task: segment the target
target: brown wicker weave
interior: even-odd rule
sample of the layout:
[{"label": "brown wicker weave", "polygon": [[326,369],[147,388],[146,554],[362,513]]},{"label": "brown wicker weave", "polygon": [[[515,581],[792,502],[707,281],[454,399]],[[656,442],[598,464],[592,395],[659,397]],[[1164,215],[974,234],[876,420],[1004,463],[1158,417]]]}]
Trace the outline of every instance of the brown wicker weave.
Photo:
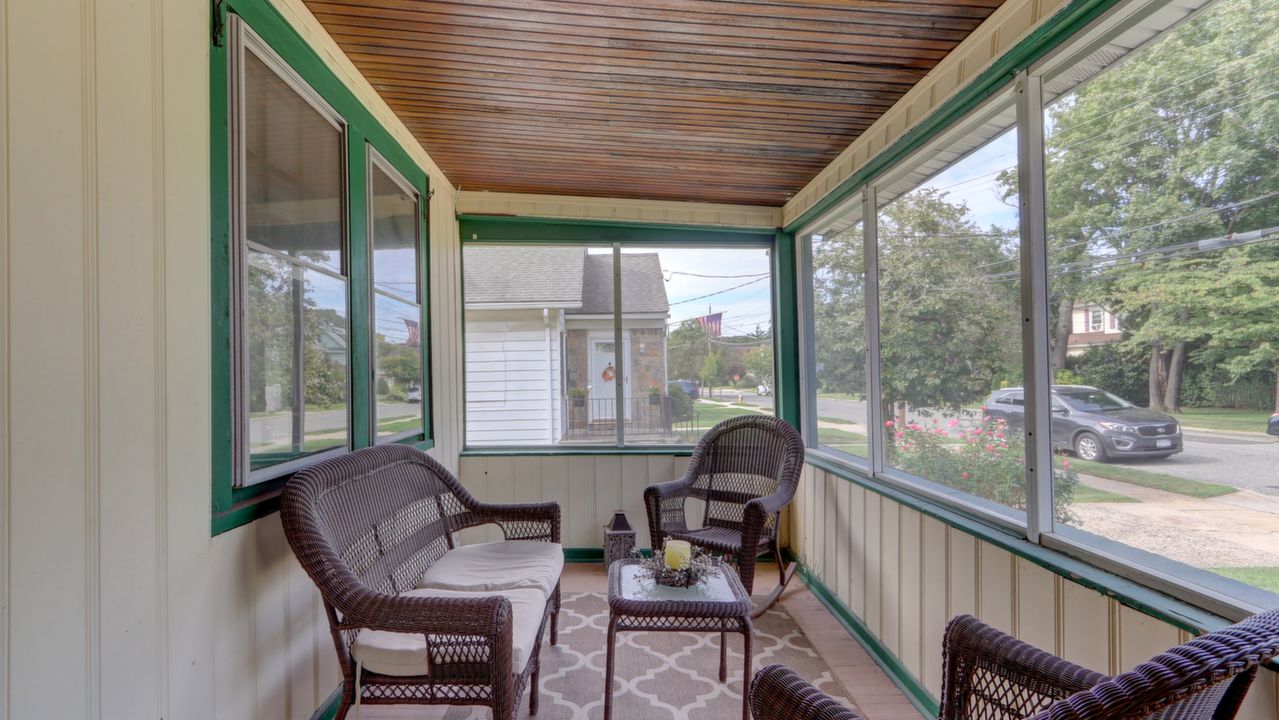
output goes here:
[{"label": "brown wicker weave", "polygon": [[[525,686],[531,681],[530,711],[536,713],[538,664],[536,650],[519,675],[512,672],[512,608],[505,597],[461,598],[400,597],[398,593],[412,589],[428,567],[454,546],[453,534],[467,527],[497,523],[508,539],[560,541],[560,510],[557,504],[493,505],[477,502],[443,466],[423,453],[402,445],[383,445],[359,450],[298,472],[288,483],[281,498],[281,515],[286,536],[299,561],[321,592],[344,677],[343,695],[337,718],[341,720],[356,700],[356,664],[349,649],[361,629],[424,634],[429,648],[430,676],[404,677],[361,672],[359,692],[361,704],[433,704],[489,706],[497,719],[514,718]],[[548,618],[554,644],[560,593],[558,583],[549,600],[536,642],[539,646]]]},{"label": "brown wicker weave", "polygon": [[[1137,720],[1145,718],[1223,720],[1234,718],[1261,664],[1279,654],[1279,610],[1272,610],[1182,644],[1120,675],[1108,677],[1048,654],[964,614],[951,620],[945,632],[943,693],[940,720]],[[760,670],[751,689],[755,720],[859,720],[859,716],[821,693],[783,667],[771,666]]]},{"label": "brown wicker weave", "polygon": [[[681,479],[647,487],[644,495],[652,543],[656,549],[669,538],[686,540],[713,553],[722,554],[735,563],[748,595],[752,590],[757,556],[771,550],[777,561],[780,577],[779,586],[755,613],[756,617],[775,602],[795,571],[784,564],[777,541],[779,511],[794,498],[806,451],[799,433],[784,420],[761,415],[745,415],[723,421],[708,431],[696,445],[688,470]],[[705,501],[701,528],[689,529],[685,515],[685,500],[691,497]]]},{"label": "brown wicker weave", "polygon": [[[734,600],[717,600],[699,596],[695,589],[687,589],[688,599],[657,599],[626,594],[623,579],[626,566],[641,563],[639,559],[629,558],[613,562],[608,569],[608,600],[610,615],[607,633],[604,720],[612,719],[612,689],[617,633],[626,631],[675,632],[707,631],[720,633],[720,655],[719,678],[721,684],[727,680],[727,633],[740,633],[744,638],[743,661],[743,683],[748,682],[751,676],[752,646],[751,599],[731,566],[721,564],[720,568]],[[743,720],[748,720],[748,695],[743,694]]]},{"label": "brown wicker weave", "polygon": [[862,720],[854,711],[818,690],[790,669],[782,665],[775,664],[764,667],[755,675],[750,692],[750,706],[755,720]]}]

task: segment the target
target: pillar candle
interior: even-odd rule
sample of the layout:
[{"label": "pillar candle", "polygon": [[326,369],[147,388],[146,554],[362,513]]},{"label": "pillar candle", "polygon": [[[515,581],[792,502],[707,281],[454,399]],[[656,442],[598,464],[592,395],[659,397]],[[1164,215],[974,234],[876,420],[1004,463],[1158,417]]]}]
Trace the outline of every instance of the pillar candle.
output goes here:
[{"label": "pillar candle", "polygon": [[691,566],[691,546],[689,542],[678,540],[668,540],[665,544],[664,557],[665,563],[668,568],[674,570],[681,570]]}]

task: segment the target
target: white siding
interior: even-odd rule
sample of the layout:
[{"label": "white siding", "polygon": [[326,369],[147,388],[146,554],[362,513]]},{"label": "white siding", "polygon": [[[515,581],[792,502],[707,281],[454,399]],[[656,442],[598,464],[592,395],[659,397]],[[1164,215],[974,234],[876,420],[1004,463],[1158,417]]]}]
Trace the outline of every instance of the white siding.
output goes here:
[{"label": "white siding", "polygon": [[540,311],[468,311],[466,315],[466,420],[467,442],[474,445],[549,445],[559,441],[559,322],[558,310],[544,319]]}]

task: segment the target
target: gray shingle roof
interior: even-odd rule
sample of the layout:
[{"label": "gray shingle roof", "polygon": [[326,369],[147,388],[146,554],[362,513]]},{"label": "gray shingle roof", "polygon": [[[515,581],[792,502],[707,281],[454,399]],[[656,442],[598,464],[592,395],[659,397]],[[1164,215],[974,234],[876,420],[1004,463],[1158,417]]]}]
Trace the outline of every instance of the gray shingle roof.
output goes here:
[{"label": "gray shingle roof", "polygon": [[[493,306],[545,307],[551,305],[569,308],[569,314],[608,314],[613,312],[612,269],[612,254],[588,254],[584,248],[533,246],[472,246],[464,248],[464,286],[466,307]],[[655,253],[624,253],[622,257],[623,312],[627,314],[668,313],[669,307],[659,255]]]},{"label": "gray shingle roof", "polygon": [[[623,313],[628,314],[668,313],[669,307],[659,255],[655,253],[634,254],[624,253],[622,257],[622,281]],[[613,312],[612,256],[607,254],[587,255],[585,263],[582,307],[572,314],[608,314]]]},{"label": "gray shingle roof", "polygon": [[531,307],[545,307],[549,305],[575,308],[581,306],[585,252],[582,248],[525,246],[465,246],[463,260],[465,301],[467,306],[490,305],[521,305]]}]

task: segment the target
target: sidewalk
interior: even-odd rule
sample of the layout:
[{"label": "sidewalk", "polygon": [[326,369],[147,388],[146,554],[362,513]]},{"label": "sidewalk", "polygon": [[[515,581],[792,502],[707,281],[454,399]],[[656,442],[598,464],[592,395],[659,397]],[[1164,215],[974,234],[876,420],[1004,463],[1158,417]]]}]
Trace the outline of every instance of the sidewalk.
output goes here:
[{"label": "sidewalk", "polygon": [[1135,503],[1080,503],[1071,506],[1071,511],[1078,519],[1073,526],[1104,537],[1198,567],[1234,567],[1279,566],[1279,498],[1245,490],[1214,498],[1203,499],[1081,474],[1080,481],[1087,486],[1124,495],[1139,501]]}]

